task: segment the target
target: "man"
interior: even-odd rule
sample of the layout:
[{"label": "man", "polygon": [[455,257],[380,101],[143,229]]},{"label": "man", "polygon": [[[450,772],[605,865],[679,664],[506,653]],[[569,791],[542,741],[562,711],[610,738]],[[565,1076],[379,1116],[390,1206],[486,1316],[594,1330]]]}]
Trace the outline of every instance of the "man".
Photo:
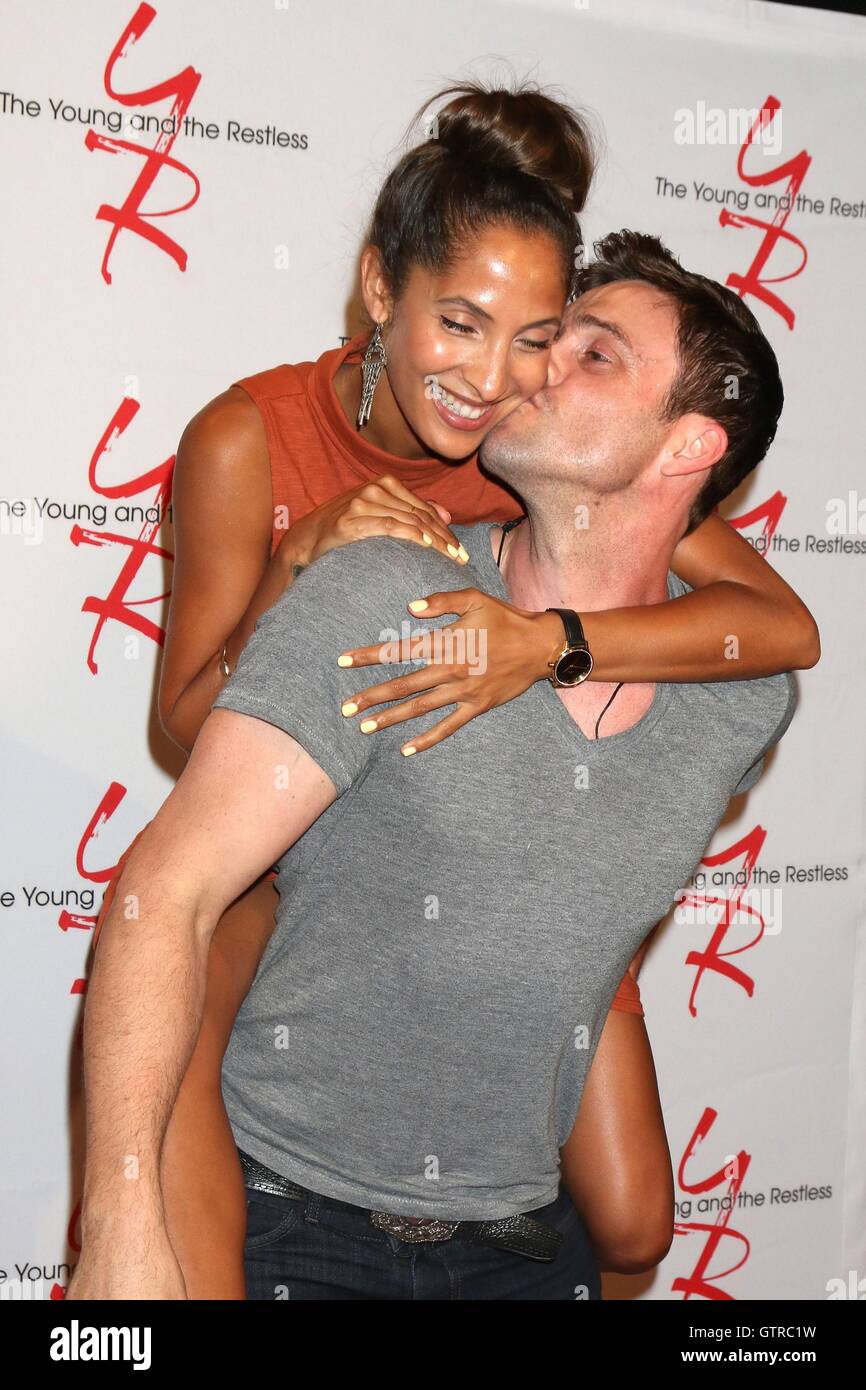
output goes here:
[{"label": "man", "polygon": [[[447,1297],[456,1277],[466,1297],[571,1297],[580,1281],[597,1297],[597,1277],[574,1230],[575,1211],[558,1204],[558,1150],[570,1133],[612,996],[631,959],[695,868],[732,795],[749,787],[795,711],[793,677],[702,685],[623,686],[605,714],[603,737],[593,737],[611,689],[579,680],[588,665],[570,617],[558,688],[543,681],[417,758],[398,756],[408,734],[401,724],[366,738],[339,711],[358,681],[335,660],[363,632],[400,631],[407,596],[453,585],[448,559],[407,543],[378,537],[331,552],[312,565],[265,615],[200,734],[182,777],[128,863],[100,944],[87,1010],[88,1147],[82,1256],[71,1297],[184,1297],[183,1282],[165,1230],[158,1177],[160,1144],[201,1017],[209,939],[224,908],[281,855],[278,921],[224,1058],[223,1094],[252,1189],[246,1267],[251,1297]],[[761,460],[773,436],[783,397],[774,356],[751,314],[731,292],[682,270],[655,239],[624,233],[605,239],[552,353],[547,386],[487,437],[484,464],[523,496],[528,519],[509,533],[497,568],[498,527],[457,527],[472,557],[470,584],[527,608],[577,610],[659,602],[686,589],[668,570],[675,544]]]}]

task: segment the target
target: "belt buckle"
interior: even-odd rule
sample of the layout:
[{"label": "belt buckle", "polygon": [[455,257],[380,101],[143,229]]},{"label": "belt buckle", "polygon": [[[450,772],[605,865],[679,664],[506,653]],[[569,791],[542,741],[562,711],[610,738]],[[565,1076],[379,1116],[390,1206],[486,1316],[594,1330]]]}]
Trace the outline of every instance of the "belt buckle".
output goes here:
[{"label": "belt buckle", "polygon": [[423,1224],[417,1224],[413,1221],[400,1215],[371,1210],[368,1215],[372,1225],[407,1242],[413,1243],[448,1239],[453,1235],[460,1223],[432,1219],[422,1219]]}]

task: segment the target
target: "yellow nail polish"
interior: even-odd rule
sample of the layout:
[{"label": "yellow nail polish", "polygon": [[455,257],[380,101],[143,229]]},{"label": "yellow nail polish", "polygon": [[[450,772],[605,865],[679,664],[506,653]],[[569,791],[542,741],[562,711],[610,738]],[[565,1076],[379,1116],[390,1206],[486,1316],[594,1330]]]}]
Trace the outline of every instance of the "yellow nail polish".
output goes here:
[{"label": "yellow nail polish", "polygon": [[461,559],[465,562],[469,560],[469,554],[461,542],[461,544],[459,547],[458,554]]},{"label": "yellow nail polish", "polygon": [[341,713],[345,716],[351,716],[358,712],[358,705],[352,701],[346,701],[341,707]]},{"label": "yellow nail polish", "polygon": [[452,557],[457,558],[459,553],[458,548],[449,543],[448,542],[447,548],[448,552]]},{"label": "yellow nail polish", "polygon": [[408,607],[412,612],[417,613],[424,611],[429,606],[426,600],[421,599],[409,603]]},{"label": "yellow nail polish", "polygon": [[422,537],[424,544],[429,546],[433,544],[433,539],[427,532],[422,532]]},{"label": "yellow nail polish", "polygon": [[346,655],[341,655],[338,659],[338,666],[345,667],[351,667],[353,664],[353,657]]},{"label": "yellow nail polish", "polygon": [[410,756],[416,753],[416,748],[411,745],[400,750],[404,756]]},{"label": "yellow nail polish", "polygon": [[373,732],[377,727],[377,721],[374,719],[366,719],[360,723],[360,730],[365,733]]}]

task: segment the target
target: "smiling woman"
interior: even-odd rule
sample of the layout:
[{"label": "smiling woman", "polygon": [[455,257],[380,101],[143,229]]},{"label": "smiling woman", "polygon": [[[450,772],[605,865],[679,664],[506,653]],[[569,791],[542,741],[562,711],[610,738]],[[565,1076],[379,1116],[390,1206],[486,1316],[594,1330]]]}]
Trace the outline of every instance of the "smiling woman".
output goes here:
[{"label": "smiling woman", "polygon": [[[449,258],[439,271],[417,264],[405,274],[399,300],[395,297],[378,248],[370,245],[361,257],[362,288],[370,316],[387,332],[388,371],[377,390],[375,413],[364,430],[364,438],[379,447],[409,458],[436,455],[459,462],[501,419],[544,385],[549,349],[560,324],[568,286],[565,263],[554,238],[545,231],[525,232],[512,226],[491,225],[477,232],[457,257]],[[359,386],[358,373],[342,367],[335,377],[335,390],[350,414]]]},{"label": "smiling woman", "polygon": [[[438,95],[452,97],[435,119],[435,137],[405,154],[385,181],[374,210],[361,263],[361,284],[366,311],[383,336],[389,363],[365,437],[379,447],[410,459],[435,453],[446,460],[464,458],[503,417],[544,384],[548,352],[575,278],[575,247],[582,241],[577,215],[583,208],[593,171],[593,144],[585,123],[567,107],[536,91],[507,93],[456,87]],[[340,370],[334,384],[350,418],[357,407],[358,374]]]}]

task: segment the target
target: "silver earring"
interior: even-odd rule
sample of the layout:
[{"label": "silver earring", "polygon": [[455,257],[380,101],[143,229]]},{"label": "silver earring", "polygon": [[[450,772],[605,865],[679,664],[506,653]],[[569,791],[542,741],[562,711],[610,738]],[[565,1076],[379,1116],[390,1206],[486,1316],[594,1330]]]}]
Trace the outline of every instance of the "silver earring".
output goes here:
[{"label": "silver earring", "polygon": [[373,396],[383,370],[387,365],[387,357],[381,335],[381,326],[377,323],[373,335],[364,355],[362,366],[362,390],[357,422],[358,429],[362,429],[370,420]]}]

